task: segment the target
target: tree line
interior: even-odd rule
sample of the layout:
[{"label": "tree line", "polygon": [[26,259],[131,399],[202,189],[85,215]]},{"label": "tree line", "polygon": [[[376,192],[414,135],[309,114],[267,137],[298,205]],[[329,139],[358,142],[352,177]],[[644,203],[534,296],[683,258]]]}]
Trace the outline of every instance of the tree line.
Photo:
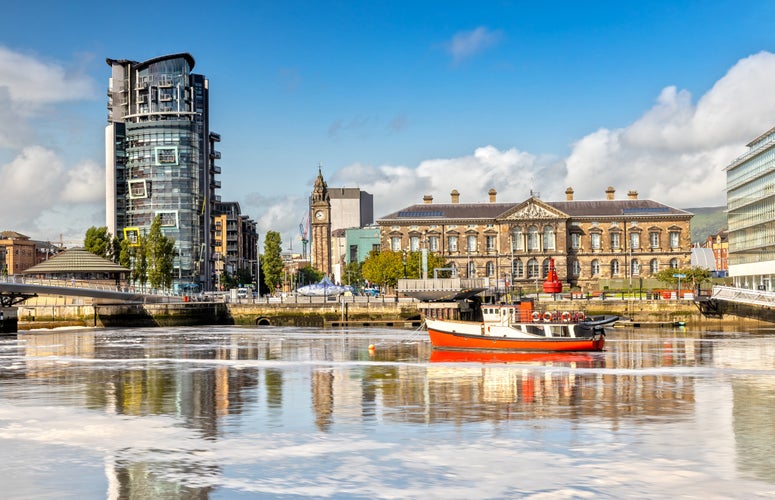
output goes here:
[{"label": "tree line", "polygon": [[120,239],[116,236],[110,234],[106,226],[98,227],[92,226],[86,232],[84,240],[84,247],[87,251],[116,263],[130,270],[130,280],[144,288],[148,285],[153,289],[171,289],[173,284],[174,268],[174,259],[177,255],[174,239],[164,235],[161,229],[161,216],[156,216],[153,220],[150,228],[147,234],[139,234],[136,242],[131,242],[126,238]]},{"label": "tree line", "polygon": [[[177,253],[174,239],[164,235],[161,229],[161,217],[156,215],[147,234],[138,235],[138,241],[133,242],[110,235],[106,227],[90,227],[86,232],[83,246],[86,250],[129,269],[131,281],[145,288],[146,284],[155,289],[171,289],[173,282],[174,269],[173,263]],[[400,278],[417,279],[422,278],[422,253],[417,251],[403,252],[372,250],[363,262],[351,262],[344,266],[341,277],[342,284],[350,285],[356,288],[371,285],[383,287],[395,287]],[[308,265],[295,272],[286,273],[285,264],[282,258],[281,237],[279,232],[269,230],[266,234],[259,269],[258,285],[261,295],[270,294],[278,290],[286,279],[298,286],[319,282],[324,274]],[[709,270],[694,267],[681,269],[663,269],[654,276],[658,280],[671,285],[676,284],[678,279],[674,274],[686,275],[683,282],[695,286],[710,279]],[[221,284],[228,288],[251,282],[254,276],[252,269],[239,269],[232,275],[225,271],[221,276]],[[442,256],[429,252],[427,256],[428,276],[433,276],[434,270],[449,267]]]}]

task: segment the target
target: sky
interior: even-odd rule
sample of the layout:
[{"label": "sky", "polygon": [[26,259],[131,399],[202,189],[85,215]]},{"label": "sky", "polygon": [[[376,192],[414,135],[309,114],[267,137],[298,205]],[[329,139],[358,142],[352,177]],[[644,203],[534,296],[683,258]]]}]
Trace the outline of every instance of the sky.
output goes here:
[{"label": "sky", "polygon": [[0,230],[13,230],[40,240],[80,245],[88,227],[105,225],[105,129],[107,118],[108,58],[140,61],[186,51],[197,61],[193,71],[210,79],[211,130],[220,133],[222,200],[239,202],[243,213],[257,221],[261,239],[268,230],[281,232],[284,247],[301,251],[299,229],[319,167],[330,187],[358,187],[374,195],[375,219],[432,196],[437,203],[449,202],[451,189],[459,190],[461,203],[487,202],[489,188],[495,188],[499,202],[522,202],[535,192],[546,201],[563,201],[566,188],[573,187],[576,199],[603,199],[608,185],[623,199],[628,191],[679,208],[725,205],[725,167],[746,151],[746,144],[775,125],[775,37],[772,33],[775,1],[538,2],[506,1],[245,1],[118,4],[89,0],[74,2],[28,0],[5,5],[0,19]]}]

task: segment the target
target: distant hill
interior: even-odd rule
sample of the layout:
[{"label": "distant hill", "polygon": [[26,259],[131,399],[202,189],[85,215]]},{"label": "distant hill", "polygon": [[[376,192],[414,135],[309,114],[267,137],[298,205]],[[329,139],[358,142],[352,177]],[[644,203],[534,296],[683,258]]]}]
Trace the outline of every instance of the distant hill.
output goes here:
[{"label": "distant hill", "polygon": [[707,240],[707,237],[727,228],[727,219],[726,206],[721,206],[717,207],[709,207],[685,208],[685,210],[694,214],[691,223],[691,238],[693,243],[701,243]]}]

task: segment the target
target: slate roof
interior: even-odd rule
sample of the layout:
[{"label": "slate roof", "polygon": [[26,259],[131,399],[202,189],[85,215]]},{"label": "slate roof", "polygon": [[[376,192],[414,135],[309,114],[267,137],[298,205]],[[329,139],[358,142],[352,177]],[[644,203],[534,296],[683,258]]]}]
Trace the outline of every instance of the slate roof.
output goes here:
[{"label": "slate roof", "polygon": [[[692,216],[690,212],[668,206],[652,200],[630,199],[625,200],[563,201],[559,202],[536,200],[536,202],[545,204],[571,217],[620,217],[624,215],[643,216],[657,216],[662,215],[683,216]],[[400,222],[409,220],[486,219],[496,219],[517,208],[525,202],[515,203],[435,204],[437,203],[412,205],[387,215],[378,221],[385,223],[392,221]]]},{"label": "slate roof", "polygon": [[693,215],[689,212],[668,206],[652,200],[640,199],[625,199],[621,200],[565,201],[544,203],[573,217],[594,217],[632,215]]},{"label": "slate roof", "polygon": [[96,273],[128,273],[130,270],[111,261],[93,254],[82,248],[73,248],[62,252],[41,263],[22,271],[22,274],[46,274],[69,273],[87,273],[91,272]]},{"label": "slate roof", "polygon": [[507,211],[518,205],[514,203],[488,203],[466,204],[438,204],[434,203],[430,204],[423,203],[410,206],[388,215],[380,219],[381,221],[390,220],[431,219],[435,218],[442,219],[492,219],[496,218]]}]

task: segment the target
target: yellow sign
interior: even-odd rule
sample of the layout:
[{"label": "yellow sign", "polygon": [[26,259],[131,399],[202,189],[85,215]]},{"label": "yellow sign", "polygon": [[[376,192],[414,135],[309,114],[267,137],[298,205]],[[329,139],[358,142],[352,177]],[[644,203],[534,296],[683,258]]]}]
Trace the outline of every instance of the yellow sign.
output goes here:
[{"label": "yellow sign", "polygon": [[140,246],[140,228],[134,227],[128,227],[123,229],[124,234],[124,238],[128,241],[130,246]]}]

